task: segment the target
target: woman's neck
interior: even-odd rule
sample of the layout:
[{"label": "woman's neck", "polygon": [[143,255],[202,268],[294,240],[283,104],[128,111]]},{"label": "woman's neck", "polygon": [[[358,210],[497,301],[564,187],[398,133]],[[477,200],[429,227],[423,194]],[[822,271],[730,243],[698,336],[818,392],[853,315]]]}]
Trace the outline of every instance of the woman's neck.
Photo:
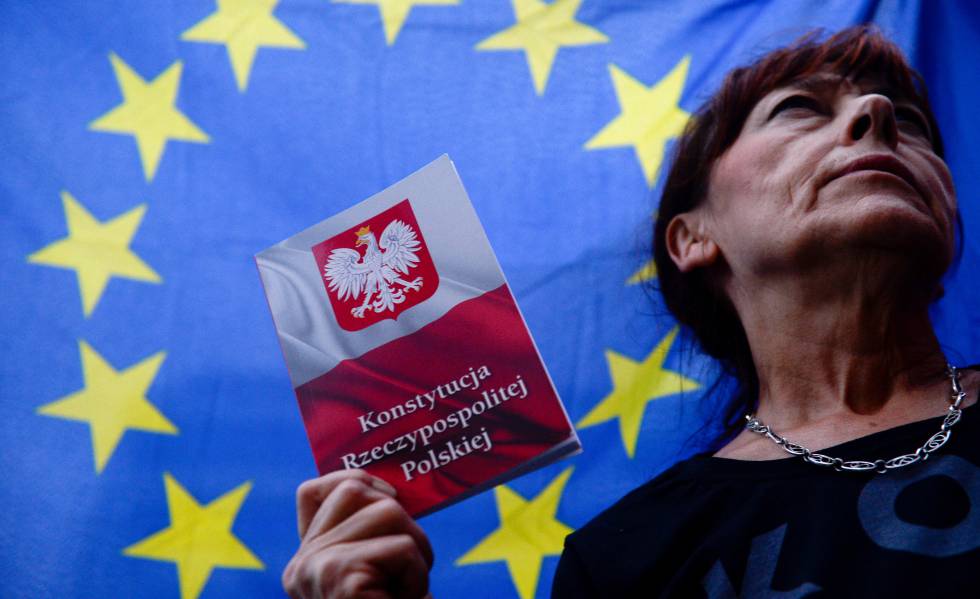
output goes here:
[{"label": "woman's neck", "polygon": [[777,429],[788,430],[862,416],[870,420],[918,419],[914,407],[924,397],[935,397],[935,408],[940,410],[949,387],[944,373],[945,359],[928,317],[928,301],[877,276],[843,279],[839,273],[818,276],[768,279],[740,286],[732,295],[747,335],[760,384],[758,416]]}]

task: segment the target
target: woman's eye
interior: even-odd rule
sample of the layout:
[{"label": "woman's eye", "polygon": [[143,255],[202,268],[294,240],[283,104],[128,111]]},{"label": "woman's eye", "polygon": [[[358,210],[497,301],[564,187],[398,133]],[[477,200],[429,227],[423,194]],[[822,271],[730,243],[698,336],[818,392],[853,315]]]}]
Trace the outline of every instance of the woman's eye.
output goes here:
[{"label": "woman's eye", "polygon": [[780,101],[772,110],[769,116],[769,120],[773,118],[778,114],[785,111],[797,110],[810,113],[820,113],[821,109],[820,105],[815,99],[808,96],[798,95],[792,95]]},{"label": "woman's eye", "polygon": [[926,123],[923,117],[916,111],[910,108],[896,107],[895,112],[895,117],[899,127],[910,134],[920,136],[931,140],[930,128]]}]

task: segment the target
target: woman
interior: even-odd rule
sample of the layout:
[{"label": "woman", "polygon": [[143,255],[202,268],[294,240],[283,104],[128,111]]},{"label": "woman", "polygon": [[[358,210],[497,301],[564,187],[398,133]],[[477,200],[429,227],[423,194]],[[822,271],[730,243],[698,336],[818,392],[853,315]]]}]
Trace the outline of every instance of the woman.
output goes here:
[{"label": "woman", "polygon": [[[949,370],[928,318],[928,306],[942,294],[940,280],[955,257],[956,202],[938,131],[919,79],[892,43],[859,26],[820,42],[809,38],[731,73],[715,96],[696,114],[680,141],[657,216],[654,252],[666,304],[706,350],[733,373],[741,386],[728,417],[735,430],[717,451],[687,459],[634,491],[567,539],[554,584],[555,597],[710,596],[800,596],[821,590],[826,596],[936,594],[961,591],[980,576],[969,566],[980,565],[980,511],[969,506],[980,497],[980,418],[972,408],[980,382],[980,371]],[[417,597],[425,593],[432,553],[424,533],[399,507],[389,486],[361,472],[340,472],[303,483],[298,492],[301,547],[283,575],[285,588],[295,597]]]}]

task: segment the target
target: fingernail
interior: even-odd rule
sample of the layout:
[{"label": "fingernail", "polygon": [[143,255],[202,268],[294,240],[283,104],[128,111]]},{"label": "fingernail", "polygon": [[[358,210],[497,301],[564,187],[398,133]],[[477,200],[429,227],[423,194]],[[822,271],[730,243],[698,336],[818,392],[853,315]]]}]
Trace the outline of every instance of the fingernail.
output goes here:
[{"label": "fingernail", "polygon": [[372,486],[378,490],[388,494],[394,497],[397,495],[396,489],[391,485],[385,481],[376,477],[372,477]]}]

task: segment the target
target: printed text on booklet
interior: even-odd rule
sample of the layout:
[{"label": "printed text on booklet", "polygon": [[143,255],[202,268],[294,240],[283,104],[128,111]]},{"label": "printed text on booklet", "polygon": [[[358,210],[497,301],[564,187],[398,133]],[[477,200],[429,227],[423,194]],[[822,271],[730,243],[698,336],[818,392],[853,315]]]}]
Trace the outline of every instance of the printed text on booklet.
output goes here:
[{"label": "printed text on booklet", "polygon": [[[511,399],[525,399],[528,395],[527,385],[519,374],[512,383],[505,386],[481,390],[483,381],[493,376],[488,366],[484,365],[477,368],[473,368],[457,379],[440,385],[428,392],[416,395],[405,402],[379,412],[371,411],[358,417],[362,432],[366,433],[392,421],[421,410],[433,411],[438,400],[452,396],[464,390],[480,391],[480,398],[468,406],[462,407],[446,416],[359,453],[348,453],[340,457],[345,469],[362,468],[373,462],[405,451],[412,453],[419,447],[429,447],[434,436],[450,429],[467,429],[473,418]],[[402,461],[400,467],[407,482],[416,474],[425,474],[478,450],[490,451],[493,447],[490,435],[485,426],[481,428],[479,434],[471,436],[464,435],[447,441],[442,450],[428,449],[424,459]]]}]

